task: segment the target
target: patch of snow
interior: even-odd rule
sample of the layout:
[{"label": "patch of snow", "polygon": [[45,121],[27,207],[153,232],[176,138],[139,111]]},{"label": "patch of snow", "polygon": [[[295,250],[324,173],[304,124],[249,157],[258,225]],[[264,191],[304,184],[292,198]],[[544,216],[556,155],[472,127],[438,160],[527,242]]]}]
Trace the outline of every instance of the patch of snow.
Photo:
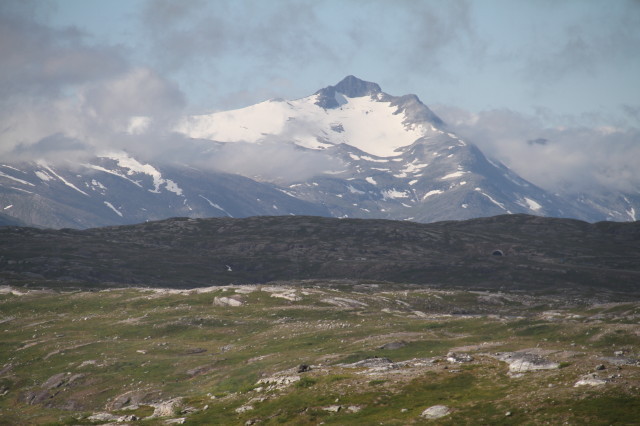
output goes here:
[{"label": "patch of snow", "polygon": [[348,185],[347,188],[351,193],[355,194],[359,194],[361,195],[366,193],[363,191],[361,191],[353,187],[352,185]]},{"label": "patch of snow", "polygon": [[31,194],[33,194],[33,192],[31,191],[26,190],[21,188],[15,187],[11,187],[11,189],[17,190],[23,192]]},{"label": "patch of snow", "polygon": [[388,199],[409,198],[409,194],[405,191],[399,191],[394,188],[391,188],[393,189],[382,191],[383,198],[386,199],[384,200]]},{"label": "patch of snow", "polygon": [[104,204],[112,210],[118,215],[121,217],[123,217],[123,214],[117,209],[109,202],[108,201],[104,201]]},{"label": "patch of snow", "polygon": [[352,157],[350,158],[357,161],[360,160],[360,157],[354,154],[350,153],[349,152],[349,156]]},{"label": "patch of snow", "polygon": [[39,162],[38,164],[42,167],[44,167],[47,171],[53,175],[61,181],[67,186],[86,196],[90,195],[78,188],[72,183],[66,180],[55,172],[55,171],[45,163],[43,162]]},{"label": "patch of snow", "polygon": [[466,172],[467,173],[469,172],[462,171],[457,171],[446,175],[439,179],[444,180],[452,179],[463,176]]},{"label": "patch of snow", "polygon": [[103,172],[111,174],[117,176],[126,180],[141,188],[142,188],[142,186],[139,182],[129,178],[126,176],[116,171],[111,170],[104,168],[100,166],[89,164],[83,164],[84,167]]},{"label": "patch of snow", "polygon": [[428,192],[422,197],[423,200],[431,196],[439,194],[445,192],[441,190],[432,190]]},{"label": "patch of snow", "polygon": [[4,164],[1,164],[0,166],[14,170],[19,172],[23,172],[21,170],[12,166]]},{"label": "patch of snow", "polygon": [[39,171],[35,171],[36,176],[41,179],[41,180],[46,182],[47,181],[53,180],[53,178],[45,172],[41,171],[37,170]]},{"label": "patch of snow", "polygon": [[226,211],[226,210],[217,204],[212,202],[212,201],[200,194],[199,193],[199,197],[203,198],[204,200],[208,202],[210,206],[215,208],[221,211],[230,217],[234,217]]},{"label": "patch of snow", "polygon": [[369,156],[361,156],[362,159],[371,162],[375,162],[382,163],[390,161],[387,159],[376,159]]},{"label": "patch of snow", "polygon": [[3,210],[7,210],[13,207],[12,203],[11,205],[9,205],[3,208]]},{"label": "patch of snow", "polygon": [[91,183],[94,188],[93,188],[95,191],[95,187],[99,188],[103,190],[105,190],[107,189],[103,184],[98,181],[94,179],[92,179]]},{"label": "patch of snow", "polygon": [[479,192],[484,196],[486,197],[493,203],[509,213],[511,213],[510,211],[505,208],[504,204],[497,201],[494,198],[487,194],[483,192],[482,192],[481,188],[475,188],[475,190]]},{"label": "patch of snow", "polygon": [[35,185],[27,181],[17,178],[14,177],[10,175],[8,175],[2,172],[0,172],[0,177],[4,177],[19,183],[31,186],[35,186]]},{"label": "patch of snow", "polygon": [[402,171],[406,173],[414,173],[423,169],[429,165],[426,163],[418,163],[414,162],[408,164],[404,167]]},{"label": "patch of snow", "polygon": [[[294,197],[296,196],[292,193],[280,188],[274,188],[277,190],[283,193],[288,196],[296,198]],[[294,185],[290,186],[293,187],[293,186]]]},{"label": "patch of snow", "polygon": [[[395,156],[398,148],[410,145],[420,138],[426,135],[426,130],[421,126],[406,127],[404,123],[406,117],[404,113],[399,113],[396,105],[367,96],[352,98],[341,96],[343,103],[339,108],[325,109],[316,104],[318,96],[315,95],[288,102],[264,102],[237,110],[187,117],[177,126],[176,130],[193,138],[208,139],[223,142],[258,142],[273,136],[285,136],[289,140],[294,140],[297,145],[312,149],[318,149],[322,146],[345,144],[351,145],[366,153],[380,157]],[[317,135],[326,135],[322,142],[317,140]],[[338,125],[342,126],[340,132],[332,131]]]},{"label": "patch of snow", "polygon": [[371,177],[366,177],[365,180],[369,183],[373,185],[377,185],[377,182]]},{"label": "patch of snow", "polygon": [[468,209],[468,204],[462,204],[461,207],[466,209],[467,207]]},{"label": "patch of snow", "polygon": [[119,166],[128,169],[127,175],[131,176],[135,173],[140,173],[148,175],[152,177],[154,186],[154,189],[148,191],[154,193],[160,193],[161,186],[164,185],[166,190],[174,193],[180,197],[182,194],[182,190],[176,183],[169,179],[164,179],[159,171],[149,164],[142,164],[135,159],[122,152],[111,152],[100,156],[115,160]]},{"label": "patch of snow", "polygon": [[527,204],[529,209],[535,211],[539,211],[542,207],[540,204],[533,200],[529,198],[525,197],[524,199]]},{"label": "patch of snow", "polygon": [[407,184],[412,185],[413,185],[417,183],[418,181],[419,180],[416,179],[412,180]]}]

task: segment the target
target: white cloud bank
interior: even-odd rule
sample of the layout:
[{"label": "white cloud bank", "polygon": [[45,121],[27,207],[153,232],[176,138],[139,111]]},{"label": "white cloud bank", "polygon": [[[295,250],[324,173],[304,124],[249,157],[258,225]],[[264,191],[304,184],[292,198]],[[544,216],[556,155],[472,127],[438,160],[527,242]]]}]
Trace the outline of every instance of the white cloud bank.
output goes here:
[{"label": "white cloud bank", "polygon": [[487,155],[499,160],[526,179],[546,189],[557,192],[578,192],[600,188],[604,190],[618,190],[636,193],[640,191],[640,130],[636,128],[592,127],[577,124],[569,127],[544,125],[551,118],[526,115],[504,109],[474,113],[453,107],[439,105],[432,109],[460,136],[473,142]]}]

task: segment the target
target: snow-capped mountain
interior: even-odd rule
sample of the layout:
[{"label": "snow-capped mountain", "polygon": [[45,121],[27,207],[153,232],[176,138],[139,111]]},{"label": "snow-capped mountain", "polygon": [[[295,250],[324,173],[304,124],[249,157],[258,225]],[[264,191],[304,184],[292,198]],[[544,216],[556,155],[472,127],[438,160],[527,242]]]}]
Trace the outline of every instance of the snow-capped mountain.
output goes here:
[{"label": "snow-capped mountain", "polygon": [[[172,162],[136,158],[123,152],[104,153],[83,164],[37,162],[17,164],[0,163],[0,206],[4,214],[34,225],[54,227],[86,227],[139,222],[175,216],[201,217],[303,214],[342,217],[381,218],[429,222],[516,213],[575,218],[591,221],[606,220],[635,220],[636,211],[640,211],[640,197],[627,194],[613,196],[565,198],[549,193],[521,178],[502,164],[486,158],[476,146],[452,133],[442,121],[414,95],[394,96],[384,93],[378,85],[349,76],[336,85],[327,87],[310,96],[296,100],[271,100],[241,109],[184,118],[175,130],[191,138],[189,147],[178,147],[183,151],[194,151],[195,155]],[[265,173],[263,164],[272,165]]]}]

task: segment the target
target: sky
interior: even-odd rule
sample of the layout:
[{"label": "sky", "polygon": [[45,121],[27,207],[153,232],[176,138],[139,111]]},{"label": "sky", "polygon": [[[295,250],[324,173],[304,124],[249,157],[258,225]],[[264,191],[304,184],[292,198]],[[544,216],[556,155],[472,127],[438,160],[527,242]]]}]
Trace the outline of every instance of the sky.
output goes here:
[{"label": "sky", "polygon": [[[125,143],[138,144],[140,149],[154,150],[153,144],[174,144],[167,132],[179,116],[244,107],[273,97],[292,99],[307,96],[350,75],[378,83],[390,95],[416,94],[460,134],[537,185],[554,190],[581,190],[595,185],[638,192],[640,180],[640,106],[640,1],[632,0],[233,0],[3,0],[0,4],[0,156],[68,155],[68,152]],[[152,117],[158,125],[149,139],[127,139],[123,134],[136,116]]]}]

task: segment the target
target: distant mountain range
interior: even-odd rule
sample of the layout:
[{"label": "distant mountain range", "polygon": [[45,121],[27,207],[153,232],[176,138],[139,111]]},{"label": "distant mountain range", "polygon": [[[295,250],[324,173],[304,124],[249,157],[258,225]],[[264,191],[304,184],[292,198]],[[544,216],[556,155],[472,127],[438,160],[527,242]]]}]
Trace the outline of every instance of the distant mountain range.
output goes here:
[{"label": "distant mountain range", "polygon": [[310,96],[296,100],[271,100],[241,109],[204,115],[185,117],[175,129],[182,142],[171,159],[144,158],[120,151],[102,153],[87,161],[66,161],[0,162],[0,225],[22,224],[55,228],[82,228],[135,223],[172,217],[241,217],[271,215],[307,215],[348,218],[378,218],[424,222],[464,219],[514,213],[573,218],[594,222],[603,220],[632,221],[640,209],[640,194],[603,193],[562,195],[552,194],[523,179],[505,166],[488,158],[470,141],[461,139],[439,118],[414,95],[394,96],[384,93],[378,85],[349,76],[336,85],[327,87]]}]

